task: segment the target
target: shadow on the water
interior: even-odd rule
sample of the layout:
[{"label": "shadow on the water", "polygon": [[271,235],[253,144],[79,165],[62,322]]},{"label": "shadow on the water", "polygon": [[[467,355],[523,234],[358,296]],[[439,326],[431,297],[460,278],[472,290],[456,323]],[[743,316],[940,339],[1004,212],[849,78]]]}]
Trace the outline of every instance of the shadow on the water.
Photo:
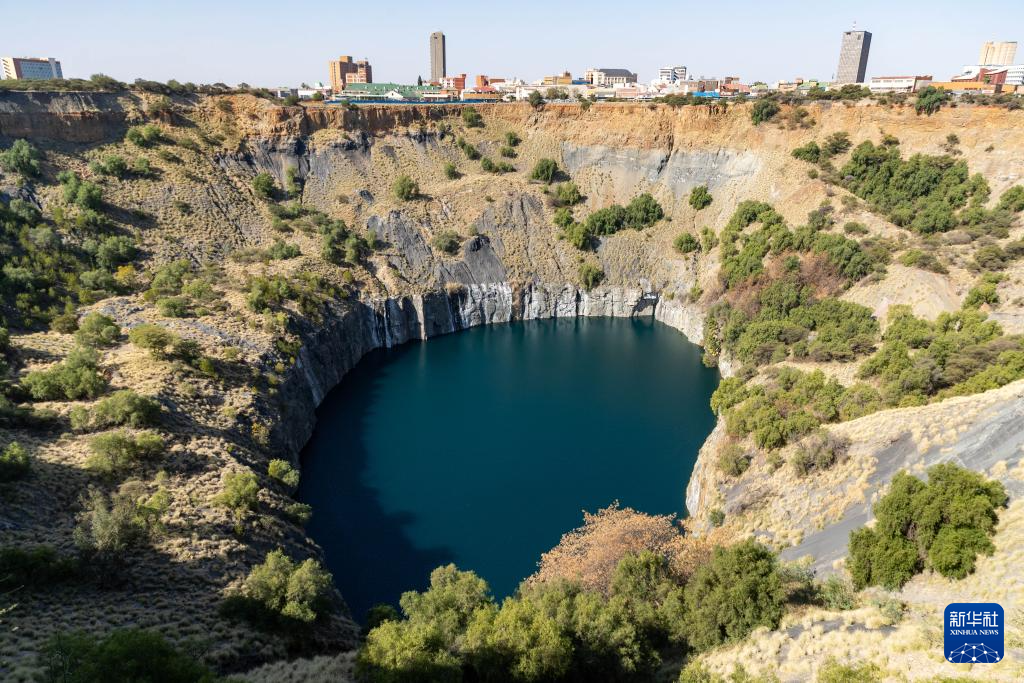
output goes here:
[{"label": "shadow on the water", "polygon": [[[380,388],[381,369],[394,355],[412,351],[412,344],[397,349],[372,351],[346,375],[344,390],[331,391],[317,410],[318,422],[330,420],[330,425],[318,424],[318,430],[327,429],[336,439],[313,439],[302,454],[302,477],[297,498],[313,506],[313,516],[306,530],[324,549],[327,564],[355,619],[362,622],[368,609],[377,603],[390,603],[397,606],[401,592],[426,589],[432,569],[455,561],[454,551],[448,547],[418,548],[411,540],[409,529],[417,521],[414,514],[385,512],[378,491],[366,482],[369,454],[364,437],[369,429],[367,412]],[[401,428],[402,415],[394,415],[396,428]],[[339,499],[346,501],[343,505],[330,504]]]}]

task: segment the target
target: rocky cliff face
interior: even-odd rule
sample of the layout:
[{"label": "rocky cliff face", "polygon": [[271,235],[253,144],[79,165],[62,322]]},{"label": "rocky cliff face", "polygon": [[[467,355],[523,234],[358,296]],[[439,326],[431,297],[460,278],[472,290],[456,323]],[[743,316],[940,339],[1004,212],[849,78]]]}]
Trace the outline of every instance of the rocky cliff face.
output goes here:
[{"label": "rocky cliff face", "polygon": [[673,302],[661,302],[655,292],[617,287],[599,287],[587,292],[572,285],[530,285],[515,287],[506,282],[475,284],[422,294],[355,302],[340,309],[320,325],[303,329],[304,342],[297,362],[282,388],[286,410],[277,438],[296,455],[311,435],[315,422],[315,410],[324,397],[365,354],[376,348],[388,348],[414,340],[424,340],[481,325],[526,320],[588,316],[609,316],[613,317],[652,316],[679,330],[697,344],[703,323],[699,310]]}]

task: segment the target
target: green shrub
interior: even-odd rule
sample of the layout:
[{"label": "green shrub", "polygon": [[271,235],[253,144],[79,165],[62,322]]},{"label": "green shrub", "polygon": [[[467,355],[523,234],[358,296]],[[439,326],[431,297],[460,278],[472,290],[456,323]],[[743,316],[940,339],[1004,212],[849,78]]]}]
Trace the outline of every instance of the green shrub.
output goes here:
[{"label": "green shrub", "polygon": [[445,175],[447,179],[452,180],[458,179],[461,175],[454,164],[449,162],[445,164],[444,171]]},{"label": "green shrub", "polygon": [[460,136],[457,140],[456,144],[470,160],[478,160],[481,158],[481,154],[478,149]]},{"label": "green shrub", "polygon": [[923,113],[929,116],[938,111],[941,107],[948,99],[948,93],[942,88],[938,88],[929,86],[918,92],[914,106],[918,115]]},{"label": "green shrub", "polygon": [[159,325],[145,323],[132,328],[128,333],[129,341],[135,346],[150,351],[154,358],[163,359],[169,358],[173,345],[181,338],[169,330]]},{"label": "green shrub", "polygon": [[255,175],[252,181],[252,187],[257,197],[266,200],[272,199],[277,193],[278,189],[275,181],[272,175],[267,172],[260,172]]},{"label": "green shrub", "polygon": [[547,158],[541,158],[535,165],[530,175],[530,179],[541,181],[549,185],[554,180],[559,171],[557,163],[553,159]]},{"label": "green shrub", "polygon": [[64,201],[86,211],[94,211],[100,208],[103,202],[103,192],[99,186],[89,181],[83,181],[74,171],[62,171],[57,177],[63,189]]},{"label": "green shrub", "polygon": [[92,349],[85,347],[75,347],[64,361],[48,369],[28,373],[22,381],[22,385],[34,400],[50,400],[94,398],[107,388],[107,380],[98,373],[98,354]]},{"label": "green shrub", "polygon": [[5,547],[0,548],[0,590],[5,592],[23,589],[44,589],[75,577],[78,567],[74,561],[60,557],[52,546],[44,545],[37,545],[30,548]]},{"label": "green shrub", "polygon": [[821,158],[821,149],[816,142],[812,141],[804,145],[796,148],[792,150],[792,156],[800,160],[817,164]]},{"label": "green shrub", "polygon": [[148,681],[164,683],[213,683],[217,678],[211,670],[191,656],[176,649],[155,632],[130,629],[112,631],[102,638],[82,633],[59,633],[48,640],[38,656],[45,680],[66,683],[89,683],[95,681]]},{"label": "green shrub", "polygon": [[689,203],[691,207],[698,211],[702,210],[711,204],[713,200],[712,196],[708,190],[707,185],[700,185],[693,188],[689,196]]},{"label": "green shrub", "polygon": [[129,128],[125,136],[125,140],[137,146],[145,148],[151,147],[162,142],[163,138],[160,128],[152,124],[146,124]]},{"label": "green shrub", "polygon": [[948,273],[948,270],[942,264],[934,254],[916,249],[909,249],[901,255],[899,259],[900,263],[908,267],[914,267],[942,274]]},{"label": "green shrub", "polygon": [[216,503],[233,511],[237,514],[243,514],[256,509],[258,502],[259,484],[255,473],[247,471],[233,471],[225,472],[222,478],[223,490],[215,499]]},{"label": "green shrub", "polygon": [[161,405],[152,399],[138,395],[134,391],[125,389],[117,391],[97,403],[92,416],[97,427],[103,428],[115,426],[129,426],[135,428],[154,425],[159,419]]},{"label": "green shrub", "polygon": [[141,498],[135,491],[123,490],[108,497],[96,488],[91,488],[83,501],[83,511],[74,532],[74,540],[89,568],[99,570],[120,565],[129,553],[146,545],[158,528],[160,516],[166,508],[166,501]]},{"label": "green shrub", "polygon": [[333,611],[332,576],[316,561],[309,558],[297,564],[279,549],[268,553],[263,563],[254,567],[245,580],[239,594],[226,601],[225,610],[230,615],[244,616],[253,620],[259,626],[286,626],[294,624],[310,624]]},{"label": "green shrub", "polygon": [[850,559],[849,566],[855,585],[860,588],[874,584],[897,590],[923,568],[930,568],[949,578],[960,579],[973,572],[978,554],[989,555],[995,550],[990,538],[994,533],[998,519],[997,508],[1005,507],[1008,497],[1001,482],[986,480],[982,475],[950,463],[943,463],[929,467],[927,483],[904,472],[896,473],[888,492],[874,507],[876,523],[873,528],[864,527],[851,533],[849,545]]},{"label": "green shrub", "polygon": [[856,596],[851,584],[834,574],[829,576],[820,588],[820,593],[822,602],[826,608],[833,610],[848,610],[853,609],[856,605]]},{"label": "green shrub", "polygon": [[279,481],[286,486],[289,490],[294,490],[299,486],[300,474],[288,461],[280,459],[272,459],[268,466],[268,475],[272,478]]},{"label": "green shrub", "polygon": [[506,144],[511,147],[515,147],[519,145],[521,141],[520,137],[516,132],[510,131],[505,133],[504,139]]},{"label": "green shrub", "polygon": [[127,175],[129,169],[127,161],[119,155],[107,155],[100,162],[95,162],[91,165],[91,169],[95,172],[105,175],[122,178]]},{"label": "green shrub", "polygon": [[257,312],[264,312],[280,306],[288,299],[294,295],[294,291],[287,279],[278,275],[267,277],[255,277],[250,280],[246,302],[250,309]]},{"label": "green shrub", "polygon": [[500,148],[499,153],[502,157],[511,159],[517,157],[517,154],[514,148],[508,146],[504,146]]},{"label": "green shrub", "polygon": [[312,507],[307,504],[294,502],[286,505],[284,510],[287,517],[298,524],[303,526],[308,523],[312,516]]},{"label": "green shrub", "polygon": [[122,332],[112,318],[96,312],[87,315],[83,318],[75,335],[76,341],[83,346],[90,347],[101,347],[114,345]]},{"label": "green shrub", "polygon": [[809,436],[800,443],[793,456],[792,463],[798,475],[805,476],[813,471],[817,472],[828,469],[837,463],[845,461],[850,443],[846,438],[823,430],[819,430]]},{"label": "green shrub", "polygon": [[18,139],[13,142],[10,148],[0,153],[0,167],[6,171],[17,174],[24,180],[40,177],[40,160],[43,156],[34,146],[24,139]]},{"label": "green shrub", "polygon": [[157,300],[156,305],[157,309],[161,316],[175,318],[184,318],[192,316],[192,309],[190,301],[185,297],[168,297]]},{"label": "green shrub", "polygon": [[28,451],[17,442],[10,442],[0,453],[0,482],[10,482],[25,477],[31,469],[31,457]]},{"label": "green shrub", "polygon": [[737,443],[730,443],[721,449],[717,459],[717,465],[719,470],[724,474],[731,477],[737,477],[742,475],[749,467],[751,463],[751,458]]},{"label": "green shrub", "polygon": [[439,233],[432,239],[431,244],[437,249],[449,255],[453,255],[457,254],[462,244],[462,237],[454,231],[447,230]]},{"label": "green shrub", "polygon": [[467,106],[463,108],[461,114],[464,124],[469,128],[480,128],[484,127],[484,122],[482,117],[475,108]]},{"label": "green shrub", "polygon": [[682,254],[687,254],[698,250],[702,247],[700,243],[691,233],[682,233],[674,240],[673,245],[676,250],[677,251]]},{"label": "green shrub", "polygon": [[817,683],[874,683],[882,681],[886,678],[878,665],[871,662],[866,662],[859,664],[841,664],[834,659],[830,657],[818,671]]},{"label": "green shrub", "polygon": [[589,291],[598,285],[604,278],[604,272],[600,267],[589,262],[586,262],[580,265],[578,275],[585,289]]},{"label": "green shrub", "polygon": [[764,122],[771,121],[781,110],[778,104],[773,100],[763,98],[756,101],[752,107],[751,112],[751,119],[754,125],[757,125]]},{"label": "green shrub", "polygon": [[582,196],[577,186],[573,181],[558,184],[555,189],[555,196],[558,203],[563,206],[574,206],[582,201]]},{"label": "green shrub", "polygon": [[685,628],[689,645],[699,651],[742,638],[758,627],[777,628],[782,616],[785,597],[776,557],[773,553],[756,542],[748,540],[728,548],[715,548],[711,561],[696,570],[685,587]]},{"label": "green shrub", "polygon": [[1016,213],[1024,212],[1024,186],[1017,185],[1008,189],[1002,194],[996,208]]},{"label": "green shrub", "polygon": [[164,442],[160,436],[151,432],[142,432],[134,436],[124,431],[106,433],[95,436],[90,442],[91,454],[87,461],[87,467],[102,476],[109,478],[122,474],[134,467],[141,460],[152,460],[164,451]]},{"label": "green shrub", "polygon": [[412,178],[407,175],[400,175],[394,182],[392,186],[392,192],[399,200],[408,201],[417,198],[420,193],[420,189],[418,185]]}]

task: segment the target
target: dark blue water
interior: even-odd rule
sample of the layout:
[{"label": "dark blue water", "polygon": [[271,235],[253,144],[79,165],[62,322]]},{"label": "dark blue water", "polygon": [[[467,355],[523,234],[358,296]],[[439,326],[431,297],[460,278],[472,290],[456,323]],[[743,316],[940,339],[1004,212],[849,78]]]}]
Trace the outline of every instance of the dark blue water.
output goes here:
[{"label": "dark blue water", "polygon": [[484,577],[498,597],[512,593],[522,579],[534,572],[540,554],[557,544],[562,534],[582,524],[582,510],[594,511],[615,501],[648,513],[684,513],[685,490],[699,447],[715,424],[707,401],[718,382],[718,372],[702,366],[699,349],[673,329],[650,319],[593,318],[526,322],[482,327],[367,355],[318,408],[316,430],[304,453],[299,498],[314,508],[308,532],[325,550],[328,567],[358,621],[374,603],[396,603],[402,591],[426,588],[431,569],[451,561]]}]

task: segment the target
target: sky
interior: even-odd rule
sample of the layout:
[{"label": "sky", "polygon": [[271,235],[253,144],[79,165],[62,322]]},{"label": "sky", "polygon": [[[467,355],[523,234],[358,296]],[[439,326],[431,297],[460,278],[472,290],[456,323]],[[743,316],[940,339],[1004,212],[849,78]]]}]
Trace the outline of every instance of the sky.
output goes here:
[{"label": "sky", "polygon": [[264,0],[137,2],[34,0],[8,3],[0,15],[0,56],[52,56],[61,60],[65,77],[85,77],[101,72],[122,80],[145,79],[292,87],[302,82],[328,81],[327,61],[343,54],[370,59],[375,81],[409,83],[429,73],[428,34],[439,29],[446,34],[448,72],[516,77],[529,81],[566,70],[580,75],[589,67],[629,68],[644,82],[656,77],[659,66],[686,65],[695,76],[737,75],[746,83],[801,77],[831,79],[837,66],[841,33],[854,27],[873,32],[868,75],[931,75],[944,80],[977,60],[980,44],[987,40],[1016,40],[1022,44],[1018,62],[1024,61],[1024,3],[1020,0],[976,0],[968,4],[938,0],[874,0],[817,2],[730,0],[537,1],[501,2],[420,0],[268,2]]}]

